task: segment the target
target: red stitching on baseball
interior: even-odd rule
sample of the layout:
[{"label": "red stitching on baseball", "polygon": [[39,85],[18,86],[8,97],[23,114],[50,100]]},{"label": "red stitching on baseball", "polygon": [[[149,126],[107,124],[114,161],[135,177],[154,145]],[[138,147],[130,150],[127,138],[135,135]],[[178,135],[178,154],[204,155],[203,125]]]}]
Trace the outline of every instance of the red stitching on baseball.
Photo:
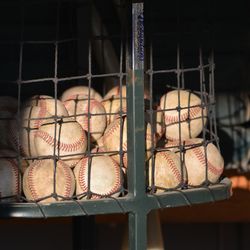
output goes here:
[{"label": "red stitching on baseball", "polygon": [[[56,140],[56,148],[61,150],[65,152],[73,152],[79,150],[84,144],[86,140],[85,135],[86,134],[82,133],[81,137],[76,141],[73,143],[69,143],[71,144],[66,143]],[[54,147],[54,137],[53,137],[46,132],[41,130],[38,130],[35,135],[35,137],[39,137],[43,140],[48,144],[53,147]]]},{"label": "red stitching on baseball", "polygon": [[108,140],[108,137],[113,135],[113,134],[120,126],[120,119],[117,120],[109,125],[106,130],[103,137],[104,140]]},{"label": "red stitching on baseball", "polygon": [[[79,172],[78,181],[80,186],[84,193],[88,191],[88,177],[87,173],[90,174],[92,173],[88,173],[88,158],[83,158],[81,163]],[[121,183],[120,172],[119,167],[115,161],[111,158],[108,158],[112,161],[114,168],[116,178],[114,179],[116,180],[113,186],[108,192],[100,194],[93,194],[91,198],[96,199],[101,197],[104,196],[112,195],[113,193],[117,192],[120,187]],[[90,180],[91,182],[91,179]],[[90,190],[91,192],[91,189]]]},{"label": "red stitching on baseball", "polygon": [[[16,148],[17,151],[18,149],[18,135],[19,131],[18,130],[14,130],[13,127],[15,125],[11,124],[13,125],[10,125],[10,131],[9,129],[10,137],[11,138],[13,143]],[[21,155],[26,155],[25,152],[24,148],[22,146],[20,140],[19,142],[19,148]]]},{"label": "red stitching on baseball", "polygon": [[39,198],[36,191],[35,184],[33,181],[34,181],[34,171],[35,167],[39,167],[42,161],[40,160],[39,160],[35,162],[28,168],[27,182],[28,188],[31,194],[33,200],[37,200]]},{"label": "red stitching on baseball", "polygon": [[172,172],[179,183],[182,181],[182,177],[179,171],[176,166],[175,162],[170,158],[169,154],[168,154],[164,152],[160,152],[160,153],[166,161],[167,161]]},{"label": "red stitching on baseball", "polygon": [[206,167],[206,165],[207,165],[209,171],[213,174],[217,176],[221,175],[222,171],[222,169],[219,169],[215,166],[207,159],[207,164],[206,163],[206,161],[204,155],[202,151],[199,147],[195,147],[197,148],[193,148],[193,151],[199,161],[202,165],[202,166]]},{"label": "red stitching on baseball", "polygon": [[85,171],[85,167],[86,165],[88,169],[88,158],[86,157],[84,157],[81,161],[78,177],[78,181],[80,186],[83,191],[83,192],[87,192],[88,190],[88,179],[86,179]]},{"label": "red stitching on baseball", "polygon": [[72,190],[71,185],[72,181],[70,173],[71,170],[69,168],[64,162],[60,162],[60,164],[63,170],[65,177],[65,188],[64,195],[65,197],[69,197],[71,196],[71,192]]},{"label": "red stitching on baseball", "polygon": [[17,166],[15,161],[12,159],[7,159],[7,160],[11,165],[12,171],[14,176],[13,181],[14,185],[15,184],[13,188],[14,194],[19,194],[19,189],[20,177],[18,171],[18,166]]},{"label": "red stitching on baseball", "polygon": [[179,114],[175,115],[168,114],[167,110],[166,112],[165,110],[165,124],[170,124],[175,123],[180,121],[184,121],[188,119],[189,118],[191,119],[196,117],[200,112],[201,111],[201,107],[192,107],[188,109],[186,109],[188,110],[184,113],[180,115],[180,120],[179,118]]},{"label": "red stitching on baseball", "polygon": [[[38,117],[36,118],[44,118],[47,112],[46,108],[45,108],[41,106],[42,107],[39,107]],[[40,120],[34,120],[34,126],[35,128],[39,128],[41,125],[43,121],[43,119],[38,119]]]}]

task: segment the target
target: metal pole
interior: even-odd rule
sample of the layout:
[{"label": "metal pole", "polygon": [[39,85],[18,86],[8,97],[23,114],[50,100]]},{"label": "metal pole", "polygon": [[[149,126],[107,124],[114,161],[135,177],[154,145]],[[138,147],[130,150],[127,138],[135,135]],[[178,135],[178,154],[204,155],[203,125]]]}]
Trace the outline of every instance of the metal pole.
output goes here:
[{"label": "metal pole", "polygon": [[128,70],[127,98],[128,126],[128,187],[129,195],[134,198],[136,206],[135,206],[134,210],[129,213],[129,249],[133,250],[146,249],[147,243],[147,215],[148,211],[144,206],[140,206],[140,200],[142,205],[145,198],[146,200],[145,179],[145,133],[144,110],[144,12],[144,7],[143,3],[132,3],[132,53],[130,62],[130,66]]}]

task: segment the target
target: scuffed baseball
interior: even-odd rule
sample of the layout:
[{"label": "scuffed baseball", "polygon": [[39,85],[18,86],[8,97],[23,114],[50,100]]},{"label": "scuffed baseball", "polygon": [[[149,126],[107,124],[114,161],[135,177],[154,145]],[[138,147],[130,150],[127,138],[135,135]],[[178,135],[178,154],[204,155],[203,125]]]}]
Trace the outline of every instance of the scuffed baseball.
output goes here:
[{"label": "scuffed baseball", "polygon": [[[121,191],[122,183],[121,171],[119,166],[111,157],[107,156],[94,156],[90,158],[85,157],[80,160],[74,169],[74,173],[76,180],[76,195],[78,195],[78,199],[86,199],[90,193],[91,194],[90,198],[94,199],[98,199],[100,198],[109,196],[114,197],[118,197]],[[88,181],[88,175],[90,175],[90,184]],[[88,166],[90,160],[90,173]]]},{"label": "scuffed baseball", "polygon": [[[188,185],[195,186],[202,185],[205,181],[209,181],[211,183],[217,183],[224,169],[224,160],[221,154],[218,149],[214,144],[210,142],[204,147],[204,140],[201,138],[192,138],[194,139],[189,139],[182,142],[182,146],[184,149],[182,153],[185,165],[187,170],[188,180]],[[179,146],[179,141],[174,141],[167,144],[168,146],[172,145],[176,145],[176,148],[173,148],[177,155],[180,155],[180,151],[178,150]],[[207,174],[207,180],[206,177],[206,172]]]},{"label": "scuffed baseball", "polygon": [[[74,194],[75,188],[75,181],[73,173],[71,169],[64,162],[59,160],[56,164],[56,169],[54,161],[50,159],[44,160],[36,160],[28,167],[23,176],[23,189],[25,196],[28,200],[41,202],[48,203],[57,201],[57,199],[51,196],[53,193],[57,194],[58,200],[62,200],[64,198],[70,198]],[[54,182],[55,184],[55,191],[54,188]],[[53,177],[55,173],[55,178]]]},{"label": "scuffed baseball", "polygon": [[[82,127],[85,131],[89,131],[91,136],[91,140],[94,141],[98,140],[103,134],[104,131],[106,127],[106,114],[105,109],[101,103],[94,99],[89,100],[83,95],[75,95],[68,99],[63,102],[63,103],[67,110],[70,116],[75,116],[74,118]],[[88,118],[89,120],[89,125],[88,122]]]},{"label": "scuffed baseball", "polygon": [[49,113],[54,116],[56,115],[59,117],[67,117],[68,115],[68,113],[66,109],[61,101],[57,99],[57,100],[52,97],[53,96],[43,95],[35,95],[31,97],[23,104],[23,107],[32,106],[38,106],[46,109],[48,113]]},{"label": "scuffed baseball", "polygon": [[59,122],[43,123],[38,130],[35,135],[35,146],[38,156],[52,156],[54,155],[58,157],[66,163],[71,167],[74,167],[83,155],[81,154],[85,153],[87,146],[87,138],[85,132],[79,123],[69,118],[66,118]]},{"label": "scuffed baseball", "polygon": [[[127,120],[126,116],[123,116],[122,119],[118,118],[109,124],[106,129],[104,133],[103,140],[104,147],[106,151],[120,151],[120,141],[122,137],[122,146],[121,151],[126,152],[123,155],[122,160],[124,167],[127,167]],[[145,160],[147,160],[151,155],[151,149],[156,143],[156,138],[154,134],[153,137],[153,142],[152,139],[152,128],[150,124],[151,123],[146,123],[145,139],[146,149],[145,156]],[[120,163],[120,157],[119,153],[114,153],[113,152],[112,157],[119,165]],[[122,126],[122,134],[120,134],[120,130]]]},{"label": "scuffed baseball", "polygon": [[68,99],[72,98],[72,96],[79,95],[83,95],[87,97],[88,98],[90,92],[90,99],[94,99],[100,102],[102,101],[102,96],[94,89],[87,86],[74,86],[65,90],[60,98],[61,101],[63,102],[67,100]]},{"label": "scuffed baseball", "polygon": [[156,191],[157,193],[164,192],[166,188],[167,189],[179,188],[185,183],[186,179],[186,170],[184,164],[183,167],[183,171],[182,168],[180,158],[175,153],[168,151],[162,151],[156,153],[154,159],[154,166],[153,164],[152,157],[149,161],[149,186],[154,186],[156,187]]},{"label": "scuffed baseball", "polygon": [[34,141],[35,135],[42,123],[51,121],[52,119],[52,115],[48,113],[46,109],[44,107],[34,106],[29,106],[21,110],[20,117],[20,123],[18,127],[17,120],[13,120],[11,123],[10,128],[10,141],[12,145],[16,150],[17,152],[18,148],[18,139],[19,141],[20,147],[20,151],[23,156],[33,157],[37,157],[37,154]]},{"label": "scuffed baseball", "polygon": [[[160,102],[160,106],[162,110],[165,109],[164,113],[164,117],[166,128],[165,134],[167,139],[173,140],[181,138],[183,140],[196,137],[200,134],[206,123],[207,119],[207,111],[206,107],[202,105],[201,99],[196,95],[188,91],[184,90],[173,90],[162,96]],[[177,110],[178,104],[180,104],[180,110]],[[178,97],[178,91],[180,96]],[[181,131],[178,131],[180,127]]]},{"label": "scuffed baseball", "polygon": [[21,191],[21,184],[20,186],[21,180],[21,176],[19,175],[18,166],[16,160],[15,160],[8,158],[0,158],[0,203],[3,202],[12,202],[17,201],[17,195],[20,195]]}]

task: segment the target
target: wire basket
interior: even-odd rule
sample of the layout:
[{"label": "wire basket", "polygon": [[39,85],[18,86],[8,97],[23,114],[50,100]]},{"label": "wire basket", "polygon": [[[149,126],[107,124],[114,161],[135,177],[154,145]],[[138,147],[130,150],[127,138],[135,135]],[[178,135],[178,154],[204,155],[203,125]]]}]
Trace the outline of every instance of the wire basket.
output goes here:
[{"label": "wire basket", "polygon": [[[142,211],[146,213],[152,209],[193,204],[224,199],[230,196],[230,182],[222,176],[223,168],[223,159],[220,153],[216,128],[214,90],[214,59],[212,51],[195,46],[195,66],[185,65],[182,45],[175,42],[175,47],[164,48],[163,43],[169,39],[169,34],[155,33],[154,23],[150,23],[150,19],[145,21],[148,28],[144,31],[144,19],[143,4],[131,4],[126,2],[115,6],[116,17],[111,17],[101,11],[113,7],[111,2],[94,4],[88,1],[55,1],[51,2],[27,1],[15,6],[18,17],[19,36],[14,39],[8,32],[1,44],[6,54],[13,53],[12,66],[6,69],[2,81],[6,83],[0,103],[1,113],[1,149],[2,175],[6,176],[5,182],[1,182],[1,197],[0,208],[2,217],[49,217],[114,213],[138,213]],[[43,23],[39,23],[39,15],[46,12],[48,29],[43,33]],[[162,57],[166,56],[172,59],[167,64],[162,61]],[[149,13],[150,5],[146,3],[145,14]],[[31,24],[37,17],[37,24],[34,28]],[[196,78],[195,85],[189,83]],[[198,171],[200,176],[197,181]]]}]

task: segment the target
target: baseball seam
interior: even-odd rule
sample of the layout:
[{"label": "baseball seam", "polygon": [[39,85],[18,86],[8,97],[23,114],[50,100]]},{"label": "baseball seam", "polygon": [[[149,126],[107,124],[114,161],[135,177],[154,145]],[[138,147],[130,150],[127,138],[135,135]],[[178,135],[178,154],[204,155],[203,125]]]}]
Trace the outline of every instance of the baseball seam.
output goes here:
[{"label": "baseball seam", "polygon": [[28,190],[29,190],[33,200],[37,200],[39,198],[37,192],[36,193],[35,183],[33,182],[34,180],[34,171],[35,167],[39,167],[41,163],[41,161],[36,161],[38,162],[32,163],[34,164],[30,166],[28,170],[28,174],[27,179]]},{"label": "baseball seam", "polygon": [[220,176],[222,172],[222,170],[217,168],[218,167],[214,166],[207,158],[207,165],[206,163],[206,161],[204,155],[201,150],[201,149],[197,147],[198,148],[194,148],[193,151],[195,155],[199,161],[202,165],[203,166],[206,168],[206,166],[207,166],[209,172],[210,172],[216,176]]},{"label": "baseball seam", "polygon": [[176,166],[176,165],[173,160],[169,157],[169,155],[164,152],[160,155],[162,155],[165,160],[166,160],[169,165],[170,169],[174,175],[176,179],[180,184],[182,180],[182,177],[179,171]]},{"label": "baseball seam", "polygon": [[10,162],[12,168],[13,176],[14,177],[13,180],[14,185],[13,190],[14,194],[18,194],[19,192],[19,179],[20,177],[18,172],[18,168],[14,160],[10,159],[7,160]]},{"label": "baseball seam", "polygon": [[[21,140],[19,140],[19,142],[18,144],[18,133],[21,131],[15,130],[14,131],[12,126],[14,125],[10,125],[10,130],[9,130],[11,141],[12,141],[14,145],[13,145],[16,149],[17,151],[18,149],[19,148],[21,155],[26,155],[25,150],[22,146],[21,144]],[[22,138],[19,138],[20,139]]]},{"label": "baseball seam", "polygon": [[[80,138],[81,139],[79,139],[73,143],[67,143],[56,140],[56,148],[61,150],[65,152],[73,152],[79,150],[84,144],[86,139],[83,133]],[[38,137],[45,141],[47,144],[53,147],[54,147],[54,141],[55,143],[54,137],[53,137],[46,132],[41,130],[38,130],[35,135],[35,137]]]},{"label": "baseball seam", "polygon": [[175,123],[180,121],[184,121],[187,120],[188,116],[191,119],[195,118],[201,111],[201,107],[192,107],[188,109],[186,109],[188,110],[184,113],[180,115],[180,120],[179,118],[179,114],[175,115],[168,114],[167,110],[166,112],[165,110],[165,124],[170,124]]},{"label": "baseball seam", "polygon": [[109,126],[107,130],[106,128],[106,130],[103,137],[104,137],[105,140],[107,140],[109,136],[112,136],[120,126],[120,119],[117,120],[113,123],[110,125]]},{"label": "baseball seam", "polygon": [[65,187],[64,196],[66,197],[70,197],[71,195],[72,188],[71,187],[72,180],[71,178],[70,171],[71,171],[67,165],[65,165],[62,161],[60,164],[62,167],[65,177]]}]

